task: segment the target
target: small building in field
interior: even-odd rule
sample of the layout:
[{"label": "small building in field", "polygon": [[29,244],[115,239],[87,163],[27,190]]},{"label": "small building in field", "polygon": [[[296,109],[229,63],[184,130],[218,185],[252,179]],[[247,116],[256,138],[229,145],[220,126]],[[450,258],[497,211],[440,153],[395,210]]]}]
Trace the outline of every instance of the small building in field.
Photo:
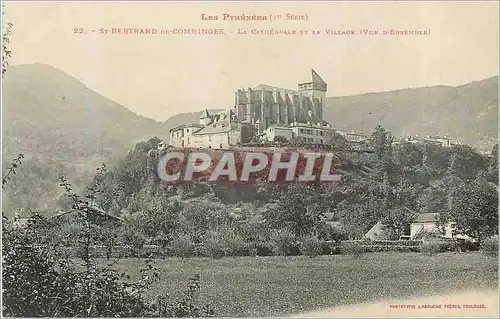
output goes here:
[{"label": "small building in field", "polygon": [[293,139],[293,134],[292,130],[288,127],[276,126],[271,126],[264,130],[262,134],[262,138],[263,140],[273,142],[277,137],[290,141]]},{"label": "small building in field", "polygon": [[390,239],[390,235],[388,231],[385,228],[382,222],[378,221],[364,236],[364,238],[372,240],[388,240]]},{"label": "small building in field", "polygon": [[416,216],[416,217],[410,226],[410,233],[411,239],[421,239],[421,238],[429,235],[434,236],[445,238],[468,239],[470,238],[468,236],[462,235],[456,233],[456,222],[452,221],[448,221],[445,225],[440,225],[439,221],[440,217],[440,213],[423,213]]}]

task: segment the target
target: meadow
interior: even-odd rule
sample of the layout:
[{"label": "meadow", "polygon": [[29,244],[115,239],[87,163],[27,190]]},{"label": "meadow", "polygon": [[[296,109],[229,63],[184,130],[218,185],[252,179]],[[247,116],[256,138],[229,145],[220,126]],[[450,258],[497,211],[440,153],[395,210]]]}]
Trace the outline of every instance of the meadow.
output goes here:
[{"label": "meadow", "polygon": [[[303,256],[287,257],[248,257],[215,259],[205,258],[195,258],[183,259],[177,258],[157,259],[155,263],[162,279],[151,287],[151,297],[162,292],[167,292],[172,296],[178,296],[185,288],[189,277],[199,273],[201,277],[201,289],[198,300],[213,307],[217,316],[281,316],[306,312],[325,308],[376,301],[392,298],[401,298],[441,294],[476,289],[497,289],[498,273],[498,260],[484,255],[478,252],[460,253],[443,253],[433,256],[416,253],[367,253],[358,258],[343,255],[323,256],[312,258]],[[138,268],[142,260],[130,258],[119,261],[118,267],[134,277],[138,276]]]}]

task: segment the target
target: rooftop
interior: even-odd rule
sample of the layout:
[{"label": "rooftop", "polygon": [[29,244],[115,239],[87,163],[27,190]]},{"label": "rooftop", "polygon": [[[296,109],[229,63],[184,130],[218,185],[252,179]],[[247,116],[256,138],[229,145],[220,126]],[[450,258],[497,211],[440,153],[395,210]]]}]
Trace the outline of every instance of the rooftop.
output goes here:
[{"label": "rooftop", "polygon": [[203,128],[203,125],[199,124],[196,124],[192,123],[194,124],[180,125],[170,129],[169,132],[176,131],[181,129],[194,127],[197,128]]}]

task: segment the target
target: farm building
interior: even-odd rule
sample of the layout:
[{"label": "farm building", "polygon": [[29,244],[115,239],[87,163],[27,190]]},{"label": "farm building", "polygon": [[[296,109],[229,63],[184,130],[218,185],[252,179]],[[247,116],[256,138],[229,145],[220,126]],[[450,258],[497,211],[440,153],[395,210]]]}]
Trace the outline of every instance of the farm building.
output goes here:
[{"label": "farm building", "polygon": [[468,239],[468,236],[460,235],[456,234],[456,223],[452,221],[448,221],[445,225],[439,226],[440,213],[424,213],[416,216],[416,217],[410,226],[410,233],[411,239],[419,239],[426,235],[432,234],[437,235],[441,237],[447,238]]}]

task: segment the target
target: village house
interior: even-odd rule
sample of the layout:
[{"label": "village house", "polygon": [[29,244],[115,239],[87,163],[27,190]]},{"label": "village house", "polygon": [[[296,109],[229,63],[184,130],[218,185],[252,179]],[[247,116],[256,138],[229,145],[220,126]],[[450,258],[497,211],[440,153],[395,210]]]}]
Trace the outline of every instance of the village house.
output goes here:
[{"label": "village house", "polygon": [[455,143],[449,138],[445,136],[444,137],[440,136],[434,136],[428,135],[425,137],[421,137],[418,135],[414,135],[416,136],[409,136],[403,139],[407,142],[415,144],[430,144],[439,145],[445,147],[453,147],[451,146],[458,144],[456,143]]},{"label": "village house", "polygon": [[[17,211],[19,212],[15,212],[12,218],[12,225],[13,229],[23,229],[28,227],[29,222],[33,215],[34,214],[22,211]],[[107,212],[101,208],[94,205],[90,205],[86,208],[88,208],[90,213],[104,221],[118,222],[122,222],[122,219]],[[68,211],[49,212],[45,212],[39,216],[41,216],[51,220],[62,218],[72,215],[77,214],[78,210],[73,209]]]},{"label": "village house", "polygon": [[[260,135],[260,139],[263,141],[274,141],[276,137],[280,137],[290,141],[293,139],[300,139],[311,144],[325,144],[328,140],[328,135],[335,131],[328,123],[319,123],[315,124],[307,123],[300,123],[294,122],[287,126],[271,126],[264,130]],[[259,119],[256,124],[259,126]],[[261,131],[259,127],[257,131]]]},{"label": "village house", "polygon": [[382,222],[378,221],[364,236],[364,238],[372,240],[386,240],[390,239],[390,235],[388,231],[385,228]]},{"label": "village house", "polygon": [[[225,111],[215,114],[210,114],[206,109],[200,117],[200,123],[177,126],[169,131],[170,137],[170,145],[175,147],[198,148],[227,149],[241,143],[241,124],[236,118],[232,110]],[[165,145],[159,145],[160,148]]]},{"label": "village house", "polygon": [[469,239],[469,236],[461,235],[456,233],[456,222],[450,221],[440,227],[439,223],[440,213],[424,213],[418,215],[410,225],[410,235],[411,239],[420,239],[428,235],[435,235],[444,238]]},{"label": "village house", "polygon": [[[409,225],[409,234],[407,229],[401,237],[406,239],[417,240],[428,237],[433,237],[461,239],[469,239],[469,237],[464,235],[456,234],[456,222],[450,221],[444,225],[440,225],[439,219],[441,215],[438,213],[422,213],[416,215],[412,222]],[[375,240],[386,240],[390,239],[390,231],[389,233],[380,220],[364,235],[364,238]]]}]

